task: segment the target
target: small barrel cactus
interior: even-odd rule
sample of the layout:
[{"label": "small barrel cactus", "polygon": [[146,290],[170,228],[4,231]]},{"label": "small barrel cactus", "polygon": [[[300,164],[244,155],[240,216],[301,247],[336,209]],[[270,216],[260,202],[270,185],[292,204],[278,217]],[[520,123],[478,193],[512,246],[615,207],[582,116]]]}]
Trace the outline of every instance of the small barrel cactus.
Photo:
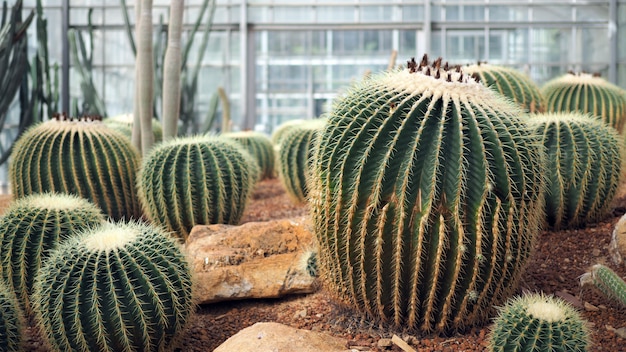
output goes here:
[{"label": "small barrel cactus", "polygon": [[528,294],[509,300],[504,307],[499,308],[499,313],[492,327],[489,337],[489,352],[498,352],[549,351],[554,352],[586,352],[590,346],[590,338],[587,324],[576,310],[563,300],[541,294]]},{"label": "small barrel cactus", "polygon": [[275,177],[275,160],[276,158],[273,145],[270,139],[263,134],[257,132],[245,131],[240,132],[232,132],[223,134],[224,137],[232,139],[241,144],[256,161],[260,169],[260,179],[267,179]]},{"label": "small barrel cactus", "polygon": [[25,132],[16,142],[12,151],[9,172],[12,191],[17,199],[31,194],[48,192],[76,194],[93,202],[112,218],[117,219],[140,218],[141,210],[137,197],[135,182],[137,170],[139,166],[139,155],[128,139],[118,132],[107,127],[98,119],[87,117],[75,119],[59,115],[54,119],[34,126]]},{"label": "small barrel cactus", "polygon": [[305,202],[308,194],[308,184],[310,177],[313,162],[312,157],[316,135],[322,130],[322,125],[317,126],[294,128],[284,134],[281,140],[281,144],[278,152],[279,156],[279,177],[288,194],[297,202]]},{"label": "small barrel cactus", "polygon": [[138,178],[140,199],[147,217],[154,222],[179,235],[182,239],[186,239],[195,224],[237,224],[241,218],[248,199],[252,192],[259,173],[258,166],[249,154],[233,141],[220,137],[186,137],[171,140],[156,146],[144,159]]},{"label": "small barrel cactus", "polygon": [[594,74],[582,73],[575,73],[571,72],[563,76],[559,77],[547,82],[541,89],[546,101],[547,107],[546,112],[577,112],[588,113],[602,120],[608,125],[613,127],[621,134],[626,120],[626,97],[623,90],[619,87]]},{"label": "small barrel cactus", "polygon": [[0,279],[0,352],[19,352],[24,351],[22,347],[24,320],[17,300],[13,291]]},{"label": "small barrel cactus", "polygon": [[161,230],[145,223],[106,223],[98,229],[88,230],[67,240],[56,249],[41,269],[36,279],[32,299],[35,312],[43,332],[54,351],[158,351],[171,350],[194,309],[192,298],[192,283],[190,267],[177,242]]},{"label": "small barrel cactus", "polygon": [[[132,135],[133,119],[134,118],[133,114],[122,114],[103,119],[103,123],[109,127],[120,132],[126,136],[130,139]],[[162,137],[163,133],[161,123],[156,119],[152,119],[152,128],[154,136],[154,142],[157,143],[162,141]]]},{"label": "small barrel cactus", "polygon": [[478,83],[458,67],[451,69],[439,59],[430,64],[425,56],[419,64],[412,60],[407,68],[374,75],[347,91],[334,105],[316,146],[309,199],[314,229],[319,245],[320,268],[327,290],[340,300],[366,314],[390,322],[393,326],[429,332],[451,333],[487,321],[492,305],[504,302],[515,290],[530,253],[542,219],[544,181],[542,166],[543,151],[520,115],[520,109],[490,89]]},{"label": "small barrel cactus", "polygon": [[545,100],[537,84],[525,74],[515,69],[502,66],[488,64],[479,62],[479,64],[463,67],[463,71],[490,88],[494,89],[520,106],[526,111],[532,113],[543,112],[545,109]]},{"label": "small barrel cactus", "polygon": [[596,222],[606,215],[611,200],[617,192],[622,168],[621,158],[623,143],[616,131],[602,122],[587,115],[577,112],[573,113],[550,113],[534,115],[528,119],[529,125],[542,139],[547,155],[546,177],[547,181],[546,204],[547,223],[554,229],[571,228],[579,227],[587,223]]},{"label": "small barrel cactus", "polygon": [[607,266],[601,264],[597,264],[592,266],[591,270],[580,277],[581,286],[591,286],[595,287],[606,297],[617,302],[623,306],[626,306],[626,283],[620,276]]},{"label": "small barrel cactus", "polygon": [[4,280],[15,292],[26,312],[32,313],[28,298],[32,293],[33,282],[40,268],[49,255],[50,251],[57,247],[59,243],[77,232],[100,226],[105,220],[101,210],[90,202],[74,195],[45,193],[47,194],[36,194],[17,200],[9,206],[0,220],[0,271]]}]

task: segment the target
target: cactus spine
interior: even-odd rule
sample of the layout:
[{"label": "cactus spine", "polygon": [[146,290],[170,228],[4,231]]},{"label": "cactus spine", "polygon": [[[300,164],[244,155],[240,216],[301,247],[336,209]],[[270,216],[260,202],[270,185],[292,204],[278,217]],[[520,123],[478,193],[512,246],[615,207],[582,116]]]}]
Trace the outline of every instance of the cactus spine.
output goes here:
[{"label": "cactus spine", "polygon": [[496,352],[548,351],[553,352],[582,352],[587,351],[590,344],[590,339],[587,325],[578,312],[563,300],[541,294],[530,294],[512,299],[503,307],[499,308],[499,314],[492,327],[489,337],[489,352]]},{"label": "cactus spine", "polygon": [[591,285],[595,287],[606,297],[617,302],[623,306],[626,306],[626,282],[610,268],[601,264],[597,264],[592,267],[590,271],[582,275],[580,279],[581,286]]},{"label": "cactus spine", "polygon": [[314,230],[318,240],[320,265],[327,287],[337,298],[367,315],[388,321],[396,327],[447,333],[463,329],[487,319],[492,305],[501,303],[513,293],[528,257],[541,220],[544,184],[541,175],[541,151],[537,140],[519,118],[519,111],[509,102],[463,73],[460,68],[450,69],[438,59],[431,65],[425,56],[419,65],[412,59],[406,69],[379,74],[359,83],[334,104],[316,150],[310,197]]},{"label": "cactus spine", "polygon": [[218,223],[237,224],[241,218],[247,202],[258,176],[258,168],[250,155],[234,142],[222,137],[188,137],[170,140],[159,145],[144,159],[138,178],[140,199],[146,215],[154,222],[165,227],[170,231],[176,232],[181,238],[185,239],[195,224],[213,224]]},{"label": "cactus spine", "polygon": [[0,271],[4,280],[15,292],[26,312],[32,314],[29,297],[32,293],[33,282],[38,271],[53,249],[57,247],[59,243],[77,232],[99,226],[105,221],[100,209],[85,199],[70,194],[54,194],[46,193],[33,195],[17,200],[9,206],[0,220]]},{"label": "cactus spine", "polygon": [[308,184],[313,164],[312,157],[316,137],[322,129],[322,125],[309,128],[295,128],[285,133],[281,139],[281,143],[279,151],[279,177],[288,194],[297,202],[305,202],[308,194],[309,185]]},{"label": "cactus spine", "polygon": [[[129,140],[131,139],[133,122],[134,118],[132,114],[123,114],[103,119],[103,123],[109,127],[120,132],[126,136],[127,136]],[[154,138],[155,143],[162,142],[163,129],[161,123],[157,119],[153,119],[152,123],[152,127]]]},{"label": "cactus spine", "polygon": [[70,119],[64,116],[57,116],[57,118],[34,126],[23,134],[15,144],[9,167],[9,173],[13,193],[17,199],[34,193],[50,192],[75,194],[93,202],[114,219],[129,218],[139,218],[141,214],[135,187],[135,177],[139,164],[139,155],[124,136],[108,128],[100,121],[88,117],[77,119]]},{"label": "cactus spine", "polygon": [[23,351],[22,345],[24,321],[20,310],[18,301],[15,296],[14,292],[0,279],[0,351],[7,352],[19,352]]},{"label": "cactus spine", "polygon": [[463,71],[490,88],[494,89],[520,106],[526,111],[532,113],[543,112],[545,109],[545,101],[539,87],[526,75],[516,69],[483,63],[464,67]]},{"label": "cactus spine", "polygon": [[617,192],[622,168],[621,157],[623,143],[614,129],[587,115],[577,113],[552,113],[535,115],[528,120],[529,125],[541,136],[547,153],[547,172],[546,212],[548,224],[555,229],[580,227],[586,223],[600,220],[606,213],[610,206],[610,201]]},{"label": "cactus spine", "polygon": [[260,179],[267,179],[275,177],[275,160],[276,158],[273,145],[270,139],[261,133],[248,131],[244,131],[242,132],[235,132],[223,134],[223,136],[234,140],[243,146],[256,161],[260,169]]},{"label": "cactus spine", "polygon": [[598,76],[585,73],[570,73],[554,79],[546,83],[541,90],[547,102],[547,112],[577,112],[588,113],[602,120],[608,125],[614,127],[621,135],[626,119],[626,98],[622,89]]},{"label": "cactus spine", "polygon": [[194,308],[191,289],[192,284],[190,267],[175,240],[160,230],[145,224],[133,223],[109,223],[97,229],[89,230],[69,239],[52,252],[50,258],[41,269],[35,281],[33,299],[34,309],[43,331],[54,351],[158,351],[171,350]]}]

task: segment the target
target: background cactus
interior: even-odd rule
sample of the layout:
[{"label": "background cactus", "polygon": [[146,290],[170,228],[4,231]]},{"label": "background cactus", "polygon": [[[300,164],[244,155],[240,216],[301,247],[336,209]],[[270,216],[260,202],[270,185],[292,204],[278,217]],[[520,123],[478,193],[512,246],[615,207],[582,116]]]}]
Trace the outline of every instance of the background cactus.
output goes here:
[{"label": "background cactus", "polygon": [[146,215],[154,222],[167,228],[185,239],[195,224],[213,224],[218,223],[237,224],[241,218],[250,194],[258,177],[258,167],[250,155],[234,142],[222,137],[187,137],[170,140],[157,146],[144,159],[138,178],[139,195]]},{"label": "background cactus", "polygon": [[597,288],[604,296],[612,300],[616,301],[623,306],[626,306],[626,283],[620,276],[607,266],[601,264],[597,264],[592,266],[591,270],[581,276],[580,281],[581,286],[588,286],[590,285]]},{"label": "background cactus", "polygon": [[141,211],[136,194],[135,178],[139,163],[139,155],[123,135],[107,127],[101,122],[88,117],[77,119],[70,119],[64,116],[57,116],[57,118],[34,126],[24,133],[16,143],[13,150],[9,167],[9,174],[13,194],[17,199],[31,194],[49,192],[76,194],[93,202],[107,214],[115,219],[141,217]]},{"label": "background cactus", "polygon": [[[132,114],[123,114],[103,119],[103,122],[109,127],[122,133],[130,139],[132,134],[133,116]],[[153,118],[152,124],[152,128],[154,136],[155,143],[161,142],[163,133],[162,127],[161,123],[157,120]]]},{"label": "background cactus", "polygon": [[267,179],[275,177],[275,160],[276,158],[273,145],[270,139],[261,133],[249,131],[244,131],[240,132],[223,133],[223,136],[231,139],[242,145],[255,160],[260,168],[260,179]]},{"label": "background cactus", "polygon": [[463,67],[463,71],[490,88],[494,89],[506,97],[512,100],[526,111],[532,113],[543,112],[545,109],[545,100],[537,84],[529,77],[525,74],[513,68],[488,64],[480,63]]},{"label": "background cactus", "polygon": [[74,195],[49,193],[32,195],[15,201],[6,210],[0,220],[0,270],[2,277],[10,288],[15,292],[26,312],[31,313],[29,297],[32,293],[33,283],[39,269],[50,253],[63,240],[80,231],[99,226],[105,221],[100,209],[85,199],[80,198]]},{"label": "background cactus", "polygon": [[175,240],[160,230],[145,224],[135,223],[108,223],[97,229],[89,230],[67,240],[54,251],[37,276],[33,297],[34,308],[43,333],[47,338],[54,351],[160,351],[171,350],[194,308],[190,267]]},{"label": "background cactus", "polygon": [[596,222],[605,216],[610,206],[610,201],[615,196],[619,184],[622,166],[621,159],[623,144],[616,131],[602,122],[583,113],[552,113],[535,115],[528,120],[529,125],[541,136],[547,153],[547,172],[546,212],[548,224],[555,229],[578,227],[590,222]]},{"label": "background cactus", "polygon": [[587,351],[591,343],[587,324],[581,317],[579,313],[563,300],[541,294],[529,294],[511,299],[504,307],[499,308],[499,315],[495,320],[489,336],[489,351],[494,352],[548,351],[555,352],[582,352]]},{"label": "background cactus", "polygon": [[289,120],[277,126],[271,136],[272,143],[276,146],[280,145],[281,140],[284,134],[292,129],[300,126],[308,120],[300,119],[292,119],[294,120]]},{"label": "background cactus", "polygon": [[24,321],[19,306],[19,304],[12,290],[0,279],[0,351],[5,352],[19,352],[23,351],[22,346]]},{"label": "background cactus", "polygon": [[538,141],[519,118],[519,110],[500,96],[461,72],[461,68],[450,69],[438,59],[431,66],[425,56],[419,65],[412,59],[406,69],[376,75],[357,84],[336,101],[320,138],[315,157],[310,200],[314,230],[319,243],[320,268],[328,291],[344,302],[369,316],[391,322],[395,327],[447,333],[464,329],[488,318],[492,305],[501,303],[514,292],[538,231],[543,205],[542,156]]},{"label": "background cactus", "polygon": [[297,202],[305,202],[308,194],[310,176],[313,163],[312,155],[314,151],[314,145],[316,137],[322,129],[322,125],[307,127],[298,127],[291,129],[282,136],[279,151],[279,177],[288,194]]},{"label": "background cactus", "polygon": [[549,81],[540,89],[546,99],[547,109],[548,112],[577,112],[588,113],[603,120],[606,124],[613,127],[621,134],[623,130],[624,123],[626,118],[626,98],[622,89],[615,85],[596,75],[585,73],[569,73],[565,75]]}]

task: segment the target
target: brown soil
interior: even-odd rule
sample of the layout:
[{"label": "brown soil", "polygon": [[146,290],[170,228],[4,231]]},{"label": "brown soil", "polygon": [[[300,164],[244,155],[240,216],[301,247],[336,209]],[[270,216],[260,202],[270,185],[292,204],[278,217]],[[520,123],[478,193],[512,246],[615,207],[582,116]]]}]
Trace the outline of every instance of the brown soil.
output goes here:
[{"label": "brown soil", "polygon": [[[218,303],[199,307],[183,337],[178,351],[211,351],[240,330],[257,322],[277,322],[299,328],[321,331],[348,339],[347,347],[357,351],[403,351],[398,346],[378,347],[378,340],[391,337],[395,333],[407,340],[417,351],[484,351],[489,326],[477,327],[464,334],[448,337],[408,335],[368,324],[357,316],[336,305],[322,289],[314,294],[267,300],[250,300]],[[592,290],[579,288],[578,278],[593,264],[602,263],[612,267],[622,276],[626,276],[626,268],[613,265],[608,256],[608,246],[613,226],[626,210],[626,189],[614,200],[611,214],[605,221],[589,225],[585,229],[554,232],[543,232],[523,278],[518,292],[542,292],[567,298],[573,303],[587,303],[586,307],[581,304],[579,310],[591,327],[593,343],[592,351],[619,351],[624,349],[626,342],[612,330],[626,326],[626,311],[615,303],[608,301]],[[308,214],[307,204],[296,205],[285,193],[277,179],[260,182],[244,216],[243,222],[287,218]],[[28,328],[25,350],[35,352],[47,352],[34,328]],[[0,196],[0,210],[10,199]]]}]

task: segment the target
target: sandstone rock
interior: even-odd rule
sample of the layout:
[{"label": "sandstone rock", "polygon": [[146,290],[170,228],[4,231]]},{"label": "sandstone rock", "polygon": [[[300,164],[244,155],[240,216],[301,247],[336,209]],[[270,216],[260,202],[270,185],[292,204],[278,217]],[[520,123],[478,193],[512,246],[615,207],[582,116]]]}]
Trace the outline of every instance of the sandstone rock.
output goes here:
[{"label": "sandstone rock", "polygon": [[316,247],[312,233],[308,229],[310,225],[308,219],[304,217],[296,219],[246,223],[240,226],[224,225],[198,225],[193,228],[185,244],[185,250],[194,273],[195,291],[199,304],[209,303],[236,299],[259,298],[275,298],[290,294],[315,292],[316,288]]},{"label": "sandstone rock", "polygon": [[623,261],[623,258],[626,254],[626,215],[623,215],[620,219],[616,224],[612,234],[612,238],[611,242],[609,246],[609,253],[614,263],[618,265],[621,265]]},{"label": "sandstone rock", "polygon": [[305,330],[301,330],[277,323],[257,323],[233,335],[221,345],[214,350],[214,352],[272,352],[276,351],[293,352],[317,352],[321,351],[332,352],[346,351],[347,340],[335,337],[322,333]]}]

